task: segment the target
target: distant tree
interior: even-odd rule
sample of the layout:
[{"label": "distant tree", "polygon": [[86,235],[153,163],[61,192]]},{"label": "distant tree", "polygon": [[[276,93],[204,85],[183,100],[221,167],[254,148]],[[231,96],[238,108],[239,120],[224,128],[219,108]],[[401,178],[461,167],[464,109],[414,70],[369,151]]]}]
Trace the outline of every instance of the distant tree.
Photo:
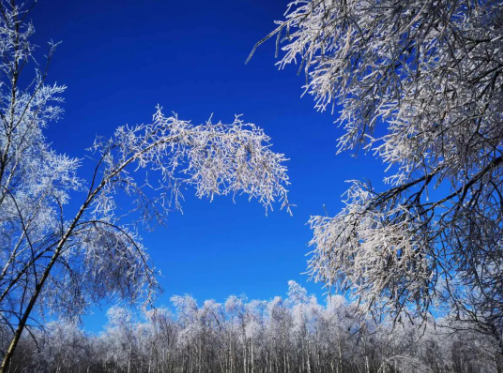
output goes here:
[{"label": "distant tree", "polygon": [[[47,70],[56,45],[51,43],[47,57],[47,67],[37,71],[31,82],[23,75],[33,60],[35,47],[29,40],[35,29],[26,20],[31,8],[24,10],[13,2],[0,1],[0,255],[0,317],[4,326],[12,331],[12,338],[3,355],[0,372],[5,372],[22,333],[28,326],[36,303],[43,310],[55,311],[67,316],[77,315],[94,301],[109,296],[133,300],[143,298],[151,300],[157,286],[154,271],[137,232],[140,225],[150,228],[165,221],[168,212],[181,209],[182,190],[193,186],[198,197],[244,194],[257,199],[268,211],[277,198],[288,209],[286,186],[288,182],[283,155],[270,151],[269,139],[262,130],[237,118],[232,124],[210,123],[196,126],[175,116],[165,117],[159,106],[150,124],[118,127],[111,139],[98,138],[89,150],[97,160],[94,172],[89,183],[76,175],[82,160],[59,154],[51,148],[43,133],[48,123],[58,119],[63,111],[59,106],[66,86],[46,85]],[[65,210],[72,193],[76,193],[82,201],[73,218]]]},{"label": "distant tree", "polygon": [[57,372],[70,371],[75,371],[82,366],[90,366],[92,356],[91,345],[89,337],[78,327],[77,323],[65,320],[60,320],[46,324],[44,333],[38,332],[38,346],[38,366],[33,370],[43,370],[47,365],[55,367]]},{"label": "distant tree", "polygon": [[314,232],[309,269],[312,278],[344,291],[348,291],[369,309],[378,314],[390,313],[396,318],[404,312],[426,319],[433,306],[447,304],[458,319],[468,321],[480,331],[496,337],[503,352],[503,71],[503,3],[499,0],[467,1],[443,0],[382,0],[298,0],[289,4],[285,20],[277,22],[278,27],[261,42],[275,36],[284,53],[279,63],[280,68],[299,61],[299,70],[306,73],[305,92],[314,96],[317,110],[340,110],[338,122],[346,130],[339,141],[339,151],[362,149],[379,157],[393,173],[384,180],[390,187],[379,193],[368,182],[353,181],[341,212],[334,217],[316,216],[309,221]]}]

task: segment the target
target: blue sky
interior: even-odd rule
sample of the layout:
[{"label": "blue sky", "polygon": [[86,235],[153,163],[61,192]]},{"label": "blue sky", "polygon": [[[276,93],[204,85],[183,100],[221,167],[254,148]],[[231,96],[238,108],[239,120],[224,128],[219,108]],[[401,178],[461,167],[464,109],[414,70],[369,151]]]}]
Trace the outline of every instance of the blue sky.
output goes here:
[{"label": "blue sky", "polygon": [[[212,202],[195,198],[191,189],[187,191],[183,215],[176,213],[168,217],[167,226],[142,235],[155,265],[163,273],[160,282],[165,291],[158,299],[158,305],[167,304],[171,295],[189,293],[201,301],[209,298],[222,301],[231,294],[247,294],[249,298],[267,299],[286,293],[288,280],[294,279],[321,297],[321,285],[308,283],[305,275],[307,244],[311,236],[307,221],[310,215],[324,214],[323,204],[332,216],[341,208],[341,195],[347,188],[345,180],[369,178],[377,182],[384,176],[381,163],[363,154],[353,157],[348,153],[336,156],[336,141],[343,131],[332,123],[337,116],[314,111],[311,97],[300,98],[304,76],[296,76],[295,66],[280,72],[274,65],[274,41],[262,45],[248,65],[243,64],[254,44],[274,28],[274,20],[282,17],[287,1],[265,0],[162,1],[156,0],[75,0],[69,1],[41,0],[30,15],[36,28],[35,42],[43,48],[47,40],[62,41],[51,65],[49,81],[67,85],[64,119],[50,126],[46,134],[56,150],[82,159],[96,135],[110,135],[118,125],[149,122],[157,104],[163,105],[165,113],[176,112],[181,118],[200,123],[209,118],[230,122],[236,114],[243,114],[244,120],[259,125],[272,137],[273,150],[287,154],[291,181],[291,202],[297,205],[292,218],[284,211],[275,210],[266,217],[260,205],[239,197],[236,204],[229,198],[218,198]],[[84,317],[84,325],[89,330],[100,330],[105,320],[103,312],[95,307],[93,315]],[[91,161],[85,160],[80,177],[89,178]]]}]

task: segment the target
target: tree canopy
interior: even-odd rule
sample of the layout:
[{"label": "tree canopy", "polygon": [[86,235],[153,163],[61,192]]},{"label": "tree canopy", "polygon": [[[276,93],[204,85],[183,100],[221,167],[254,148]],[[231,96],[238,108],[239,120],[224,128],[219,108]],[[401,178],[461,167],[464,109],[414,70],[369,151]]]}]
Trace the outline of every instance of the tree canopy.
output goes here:
[{"label": "tree canopy", "polygon": [[405,310],[412,316],[425,318],[436,306],[447,305],[458,318],[469,321],[479,330],[497,336],[503,351],[503,158],[503,5],[502,1],[408,0],[403,1],[345,0],[299,0],[289,4],[285,17],[274,31],[257,45],[274,36],[281,54],[279,68],[296,62],[306,75],[305,92],[314,97],[317,109],[339,111],[337,122],[345,130],[339,141],[339,152],[363,150],[380,158],[388,167],[387,190],[378,191],[367,181],[352,181],[341,212],[334,217],[315,216],[310,219],[313,234],[309,272],[314,279],[350,293],[375,314],[390,313],[396,316]]}]

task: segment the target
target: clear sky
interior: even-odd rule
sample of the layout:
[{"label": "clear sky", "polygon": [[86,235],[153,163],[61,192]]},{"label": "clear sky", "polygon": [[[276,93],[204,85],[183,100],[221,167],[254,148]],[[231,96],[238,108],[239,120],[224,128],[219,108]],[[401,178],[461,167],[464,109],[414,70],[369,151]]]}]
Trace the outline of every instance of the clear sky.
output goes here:
[{"label": "clear sky", "polygon": [[[266,217],[260,205],[239,197],[235,205],[230,198],[221,197],[211,202],[194,198],[192,189],[187,191],[183,214],[175,213],[169,216],[166,227],[160,227],[154,233],[143,232],[144,241],[155,265],[163,274],[159,279],[165,291],[158,299],[158,305],[167,304],[171,295],[189,293],[201,301],[210,298],[220,302],[232,294],[247,294],[249,298],[267,299],[286,293],[288,280],[293,279],[321,297],[323,293],[319,284],[308,283],[304,275],[310,230],[306,223],[310,215],[324,214],[323,203],[331,216],[341,209],[341,196],[347,186],[344,180],[369,178],[378,182],[384,176],[381,163],[361,153],[356,158],[347,153],[336,156],[336,141],[343,131],[333,124],[337,114],[316,113],[311,96],[301,98],[304,76],[297,76],[295,67],[279,72],[274,65],[274,40],[262,46],[248,65],[243,64],[254,44],[274,28],[273,20],[282,18],[287,0],[194,0],[190,1],[156,0],[40,0],[30,15],[36,28],[35,42],[43,48],[47,40],[62,41],[51,66],[49,81],[67,85],[64,119],[50,126],[46,134],[56,150],[83,159],[96,134],[109,136],[118,125],[149,122],[156,104],[163,106],[165,113],[176,112],[182,118],[201,124],[213,113],[213,119],[231,123],[235,114],[243,114],[244,120],[259,125],[273,138],[273,150],[287,154],[291,181],[291,202],[297,205],[293,217],[277,209]],[[104,322],[103,312],[95,308],[94,315],[83,318],[87,330],[99,330]],[[85,160],[80,177],[89,178],[91,161]],[[75,203],[80,203],[79,196],[75,196]]]}]

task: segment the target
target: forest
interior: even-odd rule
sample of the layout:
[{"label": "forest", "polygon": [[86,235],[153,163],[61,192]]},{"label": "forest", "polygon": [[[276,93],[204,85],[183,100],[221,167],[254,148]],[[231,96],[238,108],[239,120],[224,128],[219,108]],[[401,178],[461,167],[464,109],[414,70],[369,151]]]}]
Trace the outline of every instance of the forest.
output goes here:
[{"label": "forest", "polygon": [[317,373],[401,372],[405,373],[424,372],[457,372],[461,373],[496,372],[501,368],[501,357],[493,338],[474,332],[461,323],[448,319],[427,321],[421,325],[414,325],[405,318],[394,326],[389,323],[379,324],[365,321],[365,316],[356,305],[348,302],[344,297],[336,295],[321,303],[296,282],[290,280],[287,297],[282,298],[278,296],[271,300],[247,300],[245,296],[231,296],[222,304],[209,299],[200,306],[192,296],[173,296],[170,307],[151,310],[139,315],[126,308],[117,306],[110,308],[107,313],[109,321],[100,335],[85,333],[77,324],[62,320],[49,323],[44,332],[37,332],[35,338],[26,337],[21,343],[11,365],[12,372],[46,371],[51,372],[112,372],[157,372],[290,373],[298,372]]},{"label": "forest", "polygon": [[[303,95],[312,96],[317,112],[332,112],[339,134],[330,150],[318,145],[331,136],[320,130],[302,136],[317,140],[306,149],[294,131],[274,131],[296,118],[275,116],[276,105],[290,89],[286,87],[273,99],[265,99],[254,110],[273,113],[262,127],[237,114],[232,120],[216,121],[212,116],[198,125],[157,105],[148,121],[109,127],[110,118],[127,111],[161,79],[160,75],[175,80],[178,74],[151,67],[150,86],[121,102],[118,110],[93,111],[101,102],[122,94],[112,85],[107,94],[79,97],[84,112],[104,119],[93,127],[90,121],[48,129],[64,117],[67,86],[51,80],[65,66],[54,62],[61,42],[49,42],[43,52],[37,44],[34,21],[39,1],[0,0],[0,373],[56,372],[157,373],[407,373],[503,373],[503,0],[294,0],[265,37],[250,45],[246,69],[253,70],[253,61],[266,59],[258,51],[272,44],[279,70],[295,67],[304,76]],[[274,242],[257,241],[273,224],[237,234],[269,249],[261,258],[263,267],[248,268],[247,259],[220,250],[235,233],[230,223],[217,225],[226,213],[213,211],[205,237],[203,223],[192,228],[178,245],[170,245],[169,223],[192,203],[233,201],[243,214],[240,228],[247,227],[250,216],[241,201],[260,206],[263,215],[282,214],[290,220],[313,196],[334,194],[357,164],[344,157],[332,178],[320,185],[321,175],[306,177],[329,152],[368,156],[338,203],[337,214],[323,206],[324,214],[299,214],[305,221],[289,220],[292,228]],[[212,265],[227,264],[220,273],[229,284],[272,293],[264,262],[276,265],[268,271],[281,276],[292,258],[289,250],[279,259],[275,251],[300,245],[308,246],[305,280],[311,280],[323,296],[310,295],[300,282],[291,280],[286,298],[273,295],[264,300],[248,300],[246,296],[210,297],[200,305],[191,295],[175,296],[162,274],[171,256],[182,252],[191,262],[183,277],[203,275],[186,287],[188,295],[211,279]],[[159,23],[168,34],[146,35],[144,24],[129,36],[147,55],[155,43],[166,43],[164,64],[174,60],[169,46],[191,40],[204,50],[200,35],[184,33],[171,22]],[[123,27],[114,17],[128,8],[136,20],[136,4],[128,3],[123,9],[105,1],[105,8],[86,9],[77,17],[87,25],[87,16],[110,17],[114,30]],[[206,100],[210,100],[217,83],[241,85],[213,64]],[[194,268],[202,253],[190,251],[199,239],[222,238],[218,244],[208,245],[205,267]],[[99,331],[88,332],[90,314],[106,304],[108,321]],[[95,46],[101,57],[108,57],[108,49],[126,39],[112,37]],[[66,142],[100,130],[81,152]],[[220,23],[211,21],[209,44],[217,34],[238,49],[242,42],[217,33]],[[192,75],[212,58],[180,59],[180,66],[193,62]],[[45,29],[58,26],[59,13],[45,10]],[[107,74],[128,64],[126,47]],[[371,182],[377,163],[384,167],[384,178]],[[92,80],[101,68],[95,68],[73,82]],[[307,243],[295,235],[305,226],[311,235]],[[77,33],[87,37],[99,28],[86,26]],[[170,293],[170,306],[161,306],[158,296]],[[237,281],[241,271],[253,273],[247,283]],[[246,77],[250,88],[260,76],[260,71]],[[93,54],[94,47],[67,54]],[[171,89],[171,99],[177,98],[179,86]],[[176,1],[159,5],[180,6]],[[241,243],[231,249],[239,254]],[[93,86],[93,94],[105,88]]]}]

